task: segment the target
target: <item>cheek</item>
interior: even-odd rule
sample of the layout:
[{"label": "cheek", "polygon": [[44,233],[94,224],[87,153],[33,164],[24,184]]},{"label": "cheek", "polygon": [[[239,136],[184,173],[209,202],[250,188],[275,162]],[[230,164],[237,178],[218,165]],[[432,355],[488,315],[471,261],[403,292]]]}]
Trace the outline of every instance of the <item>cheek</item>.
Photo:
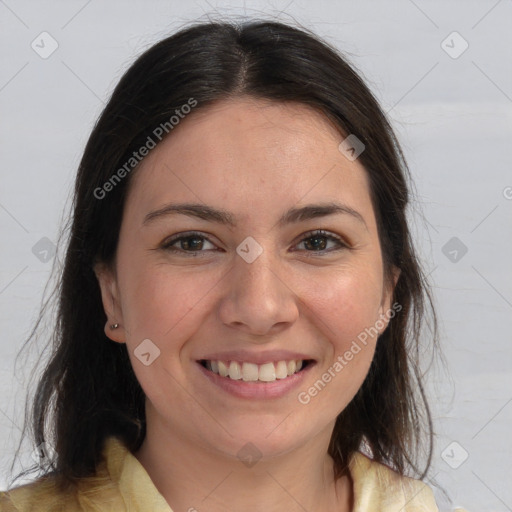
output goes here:
[{"label": "cheek", "polygon": [[304,289],[304,296],[308,297],[307,304],[312,314],[312,318],[318,318],[317,325],[329,338],[336,352],[345,351],[346,347],[364,331],[375,324],[379,317],[379,309],[382,291],[382,286],[379,276],[364,268],[360,269],[345,269],[325,277],[325,279],[312,282]]},{"label": "cheek", "polygon": [[329,347],[317,373],[298,396],[298,402],[321,412],[330,420],[334,420],[353,398],[361,386],[367,374],[373,358],[377,341],[377,335],[374,329],[375,323],[378,319],[381,291],[379,276],[364,272],[358,272],[353,269],[349,272],[342,272],[326,281],[325,286],[320,287],[318,282],[310,286],[308,293],[309,298],[308,302],[310,318],[325,339],[324,347]]},{"label": "cheek", "polygon": [[[178,269],[159,264],[135,263],[131,259],[129,269],[123,276],[121,264],[119,276],[121,287],[123,317],[126,327],[126,343],[133,369],[139,382],[150,400],[154,403],[166,404],[162,407],[178,406],[184,415],[195,412],[193,404],[183,385],[186,380],[186,368],[182,364],[187,358],[187,342],[200,327],[208,304],[208,294],[223,275],[219,272],[199,273],[193,269]],[[149,339],[156,349],[149,343],[150,364],[146,365],[139,359],[141,343]]]},{"label": "cheek", "polygon": [[194,268],[183,268],[176,269],[164,264],[149,264],[145,262],[138,263],[131,261],[126,267],[127,271],[120,276],[123,316],[127,332],[127,344],[133,347],[143,339],[148,338],[153,340],[158,345],[163,346],[171,339],[186,339],[187,334],[198,322],[197,317],[204,309],[208,294],[223,275],[219,271],[198,273]]}]

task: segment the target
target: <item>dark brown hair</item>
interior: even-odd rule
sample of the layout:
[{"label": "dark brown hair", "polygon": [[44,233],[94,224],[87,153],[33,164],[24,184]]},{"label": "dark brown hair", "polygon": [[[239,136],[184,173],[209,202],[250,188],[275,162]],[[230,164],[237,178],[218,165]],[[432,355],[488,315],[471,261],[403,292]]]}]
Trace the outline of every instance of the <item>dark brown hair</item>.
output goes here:
[{"label": "dark brown hair", "polygon": [[419,369],[420,337],[426,324],[427,310],[433,315],[428,345],[436,345],[437,325],[433,302],[413,246],[406,216],[410,193],[410,175],[403,153],[390,125],[374,97],[357,72],[338,51],[308,31],[277,22],[255,21],[246,23],[222,22],[197,23],[155,44],[135,61],[119,82],[90,135],[77,173],[67,252],[57,290],[59,302],[51,356],[36,390],[30,414],[35,446],[46,442],[54,448],[56,457],[37,467],[45,474],[55,474],[63,484],[95,473],[105,438],[112,435],[121,438],[133,453],[139,448],[145,436],[145,396],[132,369],[125,344],[113,343],[103,333],[106,319],[93,266],[97,261],[112,264],[115,256],[124,203],[131,173],[121,180],[101,199],[95,194],[163,122],[194,97],[198,110],[219,101],[242,95],[279,102],[295,102],[309,106],[326,115],[344,134],[354,134],[366,147],[358,159],[367,170],[387,280],[393,265],[402,270],[392,299],[402,307],[380,337],[369,373],[353,400],[338,417],[329,447],[338,478],[345,472],[350,455],[364,445],[370,449],[375,460],[388,464],[402,474],[411,468],[419,475],[418,460],[426,455],[426,467],[420,477],[424,478],[432,457],[432,424]]}]

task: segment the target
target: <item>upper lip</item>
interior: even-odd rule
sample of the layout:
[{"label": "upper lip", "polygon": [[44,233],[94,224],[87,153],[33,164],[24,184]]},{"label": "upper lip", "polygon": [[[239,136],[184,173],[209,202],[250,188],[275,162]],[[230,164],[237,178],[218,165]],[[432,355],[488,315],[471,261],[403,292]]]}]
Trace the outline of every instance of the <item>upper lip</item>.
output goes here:
[{"label": "upper lip", "polygon": [[200,361],[204,360],[225,361],[235,361],[252,363],[260,365],[269,362],[296,360],[313,360],[312,356],[302,353],[294,352],[287,350],[272,350],[257,352],[253,352],[241,349],[222,352],[211,353],[197,360]]}]

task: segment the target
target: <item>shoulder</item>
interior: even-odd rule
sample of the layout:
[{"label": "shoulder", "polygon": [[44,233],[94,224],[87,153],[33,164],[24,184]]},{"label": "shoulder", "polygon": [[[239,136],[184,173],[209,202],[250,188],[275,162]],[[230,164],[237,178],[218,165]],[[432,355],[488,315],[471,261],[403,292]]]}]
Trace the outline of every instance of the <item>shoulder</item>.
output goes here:
[{"label": "shoulder", "polygon": [[385,465],[372,460],[361,452],[355,452],[350,459],[349,467],[353,481],[355,506],[353,512],[361,512],[367,510],[378,510],[382,512],[439,512],[435,501],[433,493],[430,487],[422,481],[410,477],[402,476],[391,468]]},{"label": "shoulder", "polygon": [[125,510],[123,498],[116,483],[99,475],[81,479],[77,484],[64,491],[59,489],[54,478],[39,479],[31,483],[16,487],[0,493],[0,512],[111,512]]},{"label": "shoulder", "polygon": [[57,492],[55,480],[51,477],[41,477],[34,481],[8,490],[0,492],[0,512],[30,512],[43,511],[54,512],[68,510],[72,512],[80,510],[76,505],[76,500],[72,493]]},{"label": "shoulder", "polygon": [[103,512],[124,510],[122,497],[119,491],[119,476],[122,470],[125,457],[120,443],[115,440],[108,440],[107,445],[107,460],[103,459],[93,476],[81,478],[74,484],[70,484],[65,490],[59,488],[57,480],[54,476],[50,475],[43,476],[32,482],[0,492],[0,512],[95,512],[100,510]]}]

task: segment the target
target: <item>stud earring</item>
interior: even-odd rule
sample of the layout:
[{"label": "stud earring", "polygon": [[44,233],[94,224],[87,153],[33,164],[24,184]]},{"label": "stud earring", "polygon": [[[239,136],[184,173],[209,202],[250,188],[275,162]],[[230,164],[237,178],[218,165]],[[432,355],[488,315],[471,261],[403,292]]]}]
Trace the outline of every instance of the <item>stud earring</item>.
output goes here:
[{"label": "stud earring", "polygon": [[111,324],[110,327],[110,329],[114,330],[118,328],[119,326],[119,324],[117,323],[113,324]]}]

